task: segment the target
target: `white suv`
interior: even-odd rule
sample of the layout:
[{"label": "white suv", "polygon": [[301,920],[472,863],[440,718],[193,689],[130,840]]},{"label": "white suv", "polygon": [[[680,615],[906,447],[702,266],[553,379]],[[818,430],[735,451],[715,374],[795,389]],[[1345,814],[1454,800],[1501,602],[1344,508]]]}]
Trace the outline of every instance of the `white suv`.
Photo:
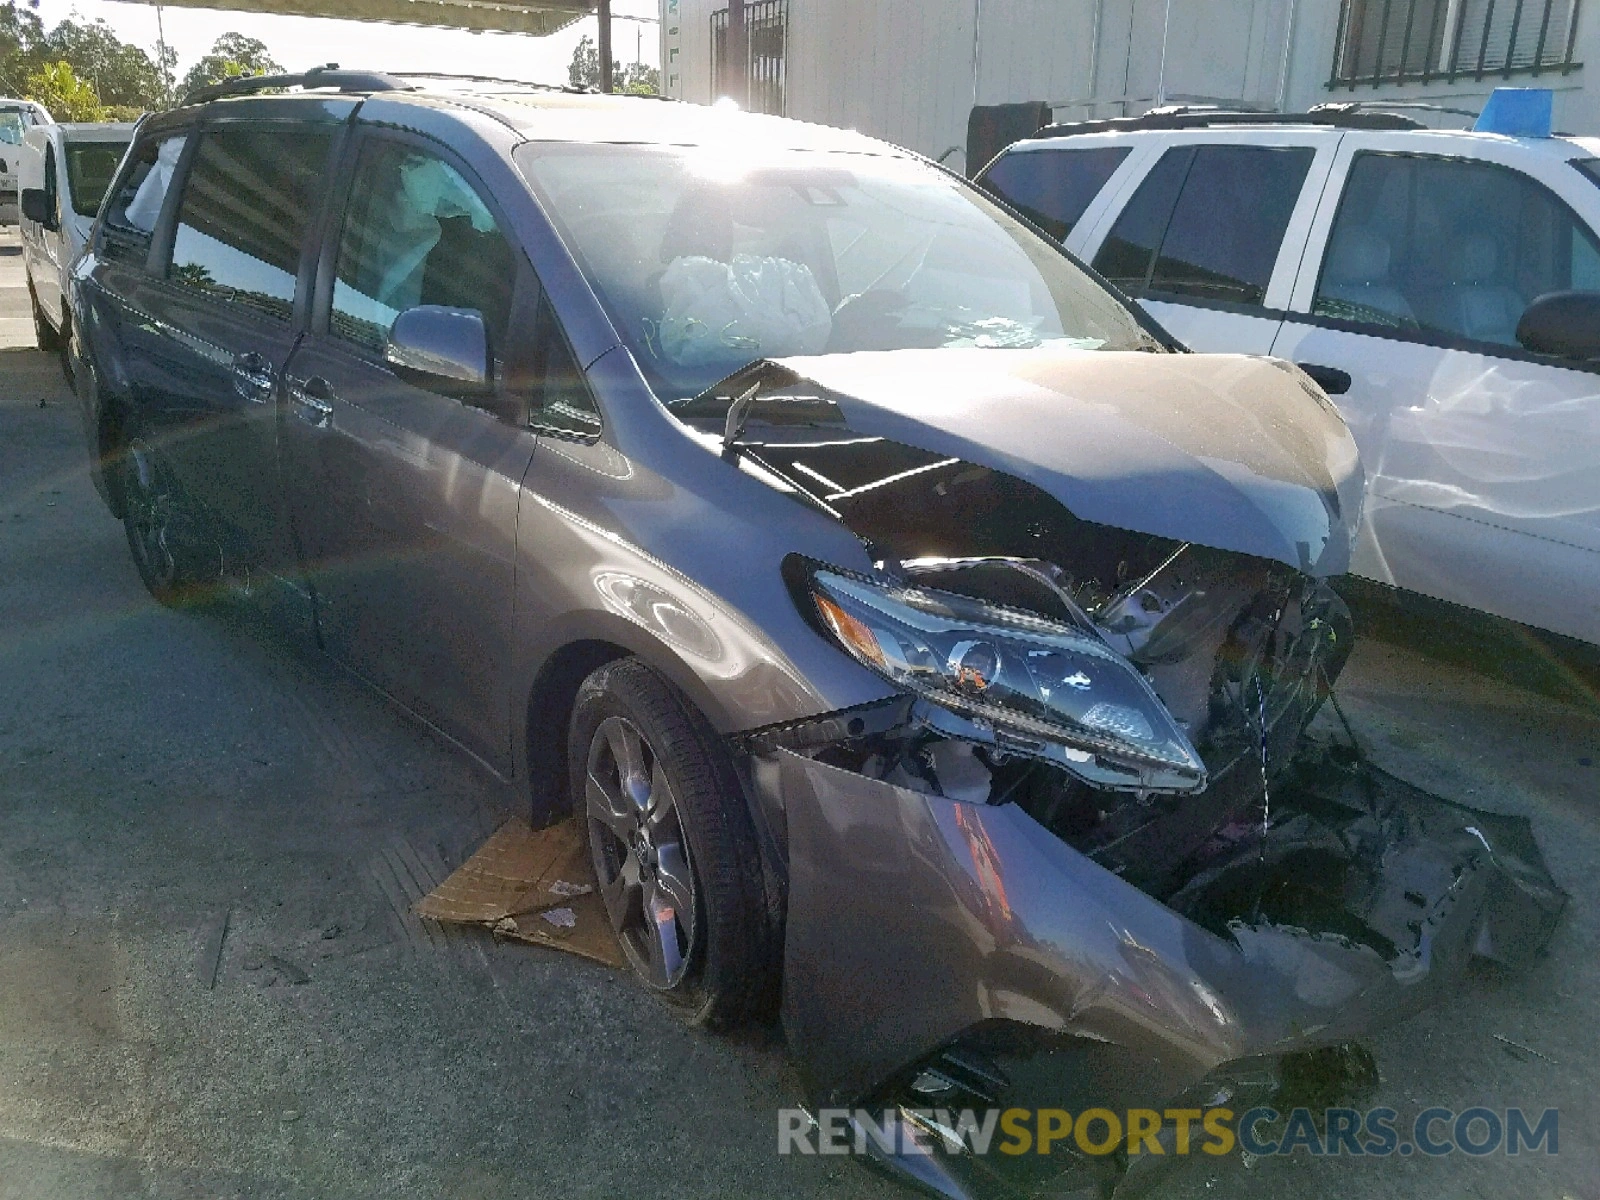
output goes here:
[{"label": "white suv", "polygon": [[1268,354],[1299,363],[1334,396],[1361,449],[1369,486],[1352,570],[1362,576],[1600,644],[1600,138],[1430,130],[1393,113],[1330,105],[1302,116],[1180,112],[1056,127],[1006,150],[979,180],[1134,298],[1179,339],[1197,350]]}]

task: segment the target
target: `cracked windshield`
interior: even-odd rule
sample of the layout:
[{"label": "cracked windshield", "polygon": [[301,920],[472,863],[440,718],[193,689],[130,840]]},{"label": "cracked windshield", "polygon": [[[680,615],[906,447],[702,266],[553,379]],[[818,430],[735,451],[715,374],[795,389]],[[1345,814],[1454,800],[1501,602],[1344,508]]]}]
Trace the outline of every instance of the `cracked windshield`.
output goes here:
[{"label": "cracked windshield", "polygon": [[581,255],[615,325],[666,401],[688,398],[756,359],[858,351],[956,347],[1148,350],[1160,348],[1158,341],[1079,267],[970,188],[920,163],[884,156],[798,152],[763,159],[731,145],[699,150],[628,146],[547,146],[536,142],[519,152],[518,162],[571,245]]}]

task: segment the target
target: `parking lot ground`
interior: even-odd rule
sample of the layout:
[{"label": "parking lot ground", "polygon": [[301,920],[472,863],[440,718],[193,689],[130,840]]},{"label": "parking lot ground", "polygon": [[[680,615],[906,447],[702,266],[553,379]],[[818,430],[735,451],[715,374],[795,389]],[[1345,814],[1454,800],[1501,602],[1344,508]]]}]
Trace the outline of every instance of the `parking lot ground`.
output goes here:
[{"label": "parking lot ground", "polygon": [[[905,1194],[843,1159],[776,1155],[776,1110],[800,1098],[776,1030],[723,1038],[688,1029],[620,974],[566,956],[417,922],[408,904],[459,863],[505,816],[504,801],[463,761],[285,632],[236,605],[198,613],[164,610],[141,591],[122,536],[88,483],[79,420],[54,359],[33,351],[13,233],[0,239],[0,475],[0,1200],[80,1200],[87,1197],[369,1197],[766,1196],[888,1197]],[[1372,1040],[1383,1078],[1374,1101],[1409,1115],[1426,1106],[1560,1108],[1560,1153],[1551,1157],[1206,1160],[1164,1187],[1162,1196],[1322,1197],[1521,1196],[1584,1200],[1600,1196],[1600,955],[1600,796],[1600,720],[1591,711],[1376,640],[1358,647],[1340,692],[1367,752],[1396,773],[1457,800],[1531,817],[1553,871],[1574,900],[1549,957],[1524,976],[1477,972],[1457,997]]]}]

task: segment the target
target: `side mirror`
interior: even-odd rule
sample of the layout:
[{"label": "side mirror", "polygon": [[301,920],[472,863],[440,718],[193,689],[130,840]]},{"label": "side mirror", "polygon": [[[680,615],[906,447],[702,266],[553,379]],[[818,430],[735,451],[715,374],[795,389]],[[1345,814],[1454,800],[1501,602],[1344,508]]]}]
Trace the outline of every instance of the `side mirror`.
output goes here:
[{"label": "side mirror", "polygon": [[1519,344],[1529,351],[1568,359],[1585,360],[1600,358],[1600,291],[1564,291],[1548,293],[1535,299],[1524,312],[1518,324],[1515,335]]},{"label": "side mirror", "polygon": [[1329,396],[1346,395],[1354,384],[1351,375],[1342,369],[1310,363],[1298,363],[1299,368]]},{"label": "side mirror", "polygon": [[486,397],[490,392],[487,330],[481,313],[475,310],[423,304],[401,312],[393,324],[384,358],[401,379],[466,400]]},{"label": "side mirror", "polygon": [[49,230],[54,231],[58,228],[55,212],[47,192],[40,188],[23,188],[20,195],[22,215],[28,220],[41,225]]}]

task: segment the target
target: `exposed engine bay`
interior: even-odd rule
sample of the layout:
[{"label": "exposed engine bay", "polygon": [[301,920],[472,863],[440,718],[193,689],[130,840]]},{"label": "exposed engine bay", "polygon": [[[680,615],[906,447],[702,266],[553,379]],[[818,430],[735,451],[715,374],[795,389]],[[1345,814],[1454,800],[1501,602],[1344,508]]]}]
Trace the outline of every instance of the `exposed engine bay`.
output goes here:
[{"label": "exposed engine bay", "polygon": [[[774,371],[741,397],[742,413],[709,397],[706,412],[739,429],[730,451],[801,500],[830,512],[864,540],[883,577],[917,589],[965,597],[1084,631],[1138,670],[1204,763],[1204,786],[1173,791],[1082,769],[1070,759],[1052,763],[1042,749],[960,737],[968,729],[935,706],[912,705],[883,731],[835,740],[811,750],[820,760],[876,778],[968,801],[1015,802],[1072,847],[1158,897],[1183,885],[1184,867],[1218,830],[1243,821],[1264,829],[1274,781],[1287,769],[1305,727],[1329,694],[1352,645],[1349,612],[1325,580],[1259,557],[1081,520],[1041,487],[1003,471],[878,437],[853,436],[843,413],[813,383]],[[794,745],[818,734],[814,728],[771,743]]]}]

